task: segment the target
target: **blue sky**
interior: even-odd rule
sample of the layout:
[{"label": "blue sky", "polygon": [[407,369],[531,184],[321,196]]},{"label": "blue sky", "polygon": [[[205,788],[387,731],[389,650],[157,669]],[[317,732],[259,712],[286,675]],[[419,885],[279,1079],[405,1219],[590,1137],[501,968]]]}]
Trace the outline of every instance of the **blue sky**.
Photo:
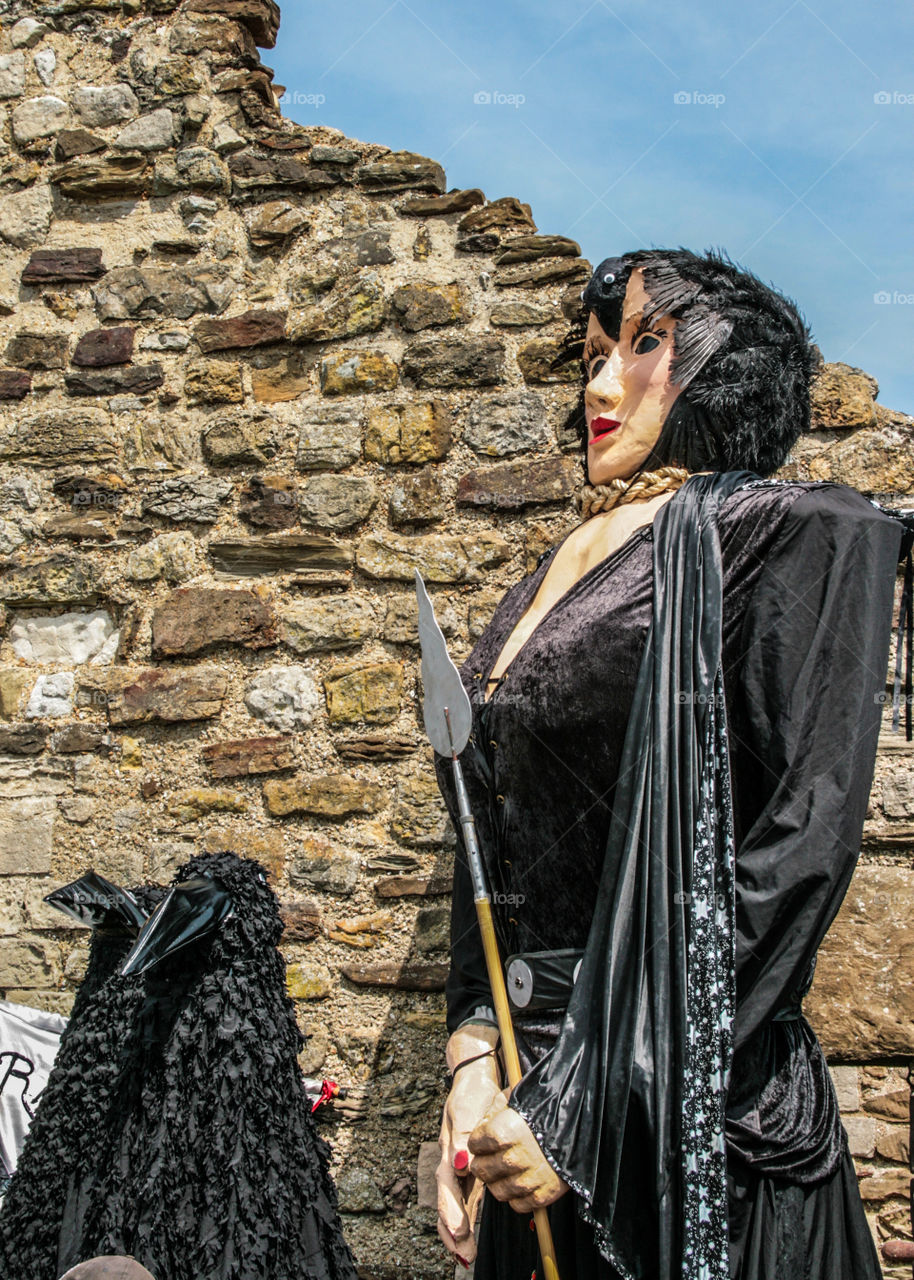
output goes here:
[{"label": "blue sky", "polygon": [[429,155],[444,165],[449,187],[481,187],[489,199],[510,194],[530,203],[540,232],[573,236],[594,265],[604,257],[641,246],[718,247],[798,301],[827,360],[856,364],[878,378],[881,403],[914,415],[914,258],[911,251],[914,174],[914,9],[896,0],[868,9],[849,0],[764,0],[740,10],[729,0],[708,0],[699,7],[618,0],[462,0],[354,0],[331,8],[286,0],[277,48],[263,55],[289,93],[284,112],[301,123],[330,125],[355,138]]}]

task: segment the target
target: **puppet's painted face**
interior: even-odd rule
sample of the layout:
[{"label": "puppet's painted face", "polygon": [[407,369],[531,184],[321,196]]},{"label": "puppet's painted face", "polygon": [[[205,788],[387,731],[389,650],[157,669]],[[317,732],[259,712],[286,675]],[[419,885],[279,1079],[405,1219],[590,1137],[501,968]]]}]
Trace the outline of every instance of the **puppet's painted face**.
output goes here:
[{"label": "puppet's painted face", "polygon": [[664,422],[682,388],[670,380],[670,364],[673,357],[673,331],[677,322],[672,316],[656,317],[647,328],[642,323],[642,313],[650,303],[640,268],[632,272],[627,286],[618,341],[607,335],[593,311],[589,316],[584,353],[588,475],[592,485],[603,484],[614,478],[628,479],[642,465],[659,436]]}]

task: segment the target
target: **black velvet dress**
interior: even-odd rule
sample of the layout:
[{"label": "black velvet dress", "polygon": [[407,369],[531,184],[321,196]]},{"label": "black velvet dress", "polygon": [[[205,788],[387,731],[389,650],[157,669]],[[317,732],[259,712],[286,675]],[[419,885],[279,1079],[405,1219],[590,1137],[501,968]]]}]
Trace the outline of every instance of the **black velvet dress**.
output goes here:
[{"label": "black velvet dress", "polygon": [[[855,865],[875,762],[901,527],[856,491],[840,484],[763,481],[734,493],[721,505],[719,526],[723,573],[723,659],[736,851],[736,1028],[726,1119],[731,1276],[739,1280],[872,1280],[881,1274],[824,1057],[799,1005],[811,981],[816,952],[843,898]],[[502,954],[585,947],[603,863],[620,755],[652,609],[652,527],[648,524],[585,575],[549,610],[485,703],[486,681],[508,637],[535,597],[555,552],[507,593],[460,673],[473,705],[474,733],[462,761],[495,903]],[[449,1031],[491,1000],[464,850],[458,837],[453,899],[451,968],[447,988]],[[486,1194],[477,1228],[476,1280],[529,1280],[539,1263],[532,1221]],[[617,1270],[602,1257],[570,1191],[549,1209],[562,1280],[618,1280]],[[546,1052],[559,1034],[563,1014],[548,1011],[515,1017],[525,1070]],[[438,779],[453,819],[457,809],[449,764],[437,759]],[[635,1190],[627,1199],[633,1233],[652,1229]],[[636,1149],[624,1180],[636,1189],[644,1182]],[[674,1280],[652,1269],[648,1246],[638,1280]]]}]

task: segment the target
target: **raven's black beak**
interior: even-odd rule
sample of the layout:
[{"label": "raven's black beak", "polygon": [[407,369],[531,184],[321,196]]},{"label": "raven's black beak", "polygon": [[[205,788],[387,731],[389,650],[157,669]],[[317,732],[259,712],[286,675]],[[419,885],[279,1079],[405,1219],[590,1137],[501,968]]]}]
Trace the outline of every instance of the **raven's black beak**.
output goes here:
[{"label": "raven's black beak", "polygon": [[85,876],[52,892],[44,897],[45,902],[68,915],[82,924],[92,927],[114,928],[118,927],[135,931],[141,930],[147,919],[147,915],[128,891],[112,883],[94,871],[89,871]]},{"label": "raven's black beak", "polygon": [[215,933],[232,911],[232,902],[229,894],[212,879],[201,876],[174,886],[146,922],[120,971],[123,977],[143,974],[166,957]]}]

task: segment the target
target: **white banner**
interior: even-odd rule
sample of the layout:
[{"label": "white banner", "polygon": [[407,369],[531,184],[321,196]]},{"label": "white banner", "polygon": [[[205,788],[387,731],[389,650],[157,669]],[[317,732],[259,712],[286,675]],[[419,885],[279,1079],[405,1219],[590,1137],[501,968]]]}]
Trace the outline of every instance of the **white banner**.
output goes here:
[{"label": "white banner", "polygon": [[29,1127],[50,1073],[67,1019],[59,1015],[0,1000],[0,1194],[14,1171]]}]

